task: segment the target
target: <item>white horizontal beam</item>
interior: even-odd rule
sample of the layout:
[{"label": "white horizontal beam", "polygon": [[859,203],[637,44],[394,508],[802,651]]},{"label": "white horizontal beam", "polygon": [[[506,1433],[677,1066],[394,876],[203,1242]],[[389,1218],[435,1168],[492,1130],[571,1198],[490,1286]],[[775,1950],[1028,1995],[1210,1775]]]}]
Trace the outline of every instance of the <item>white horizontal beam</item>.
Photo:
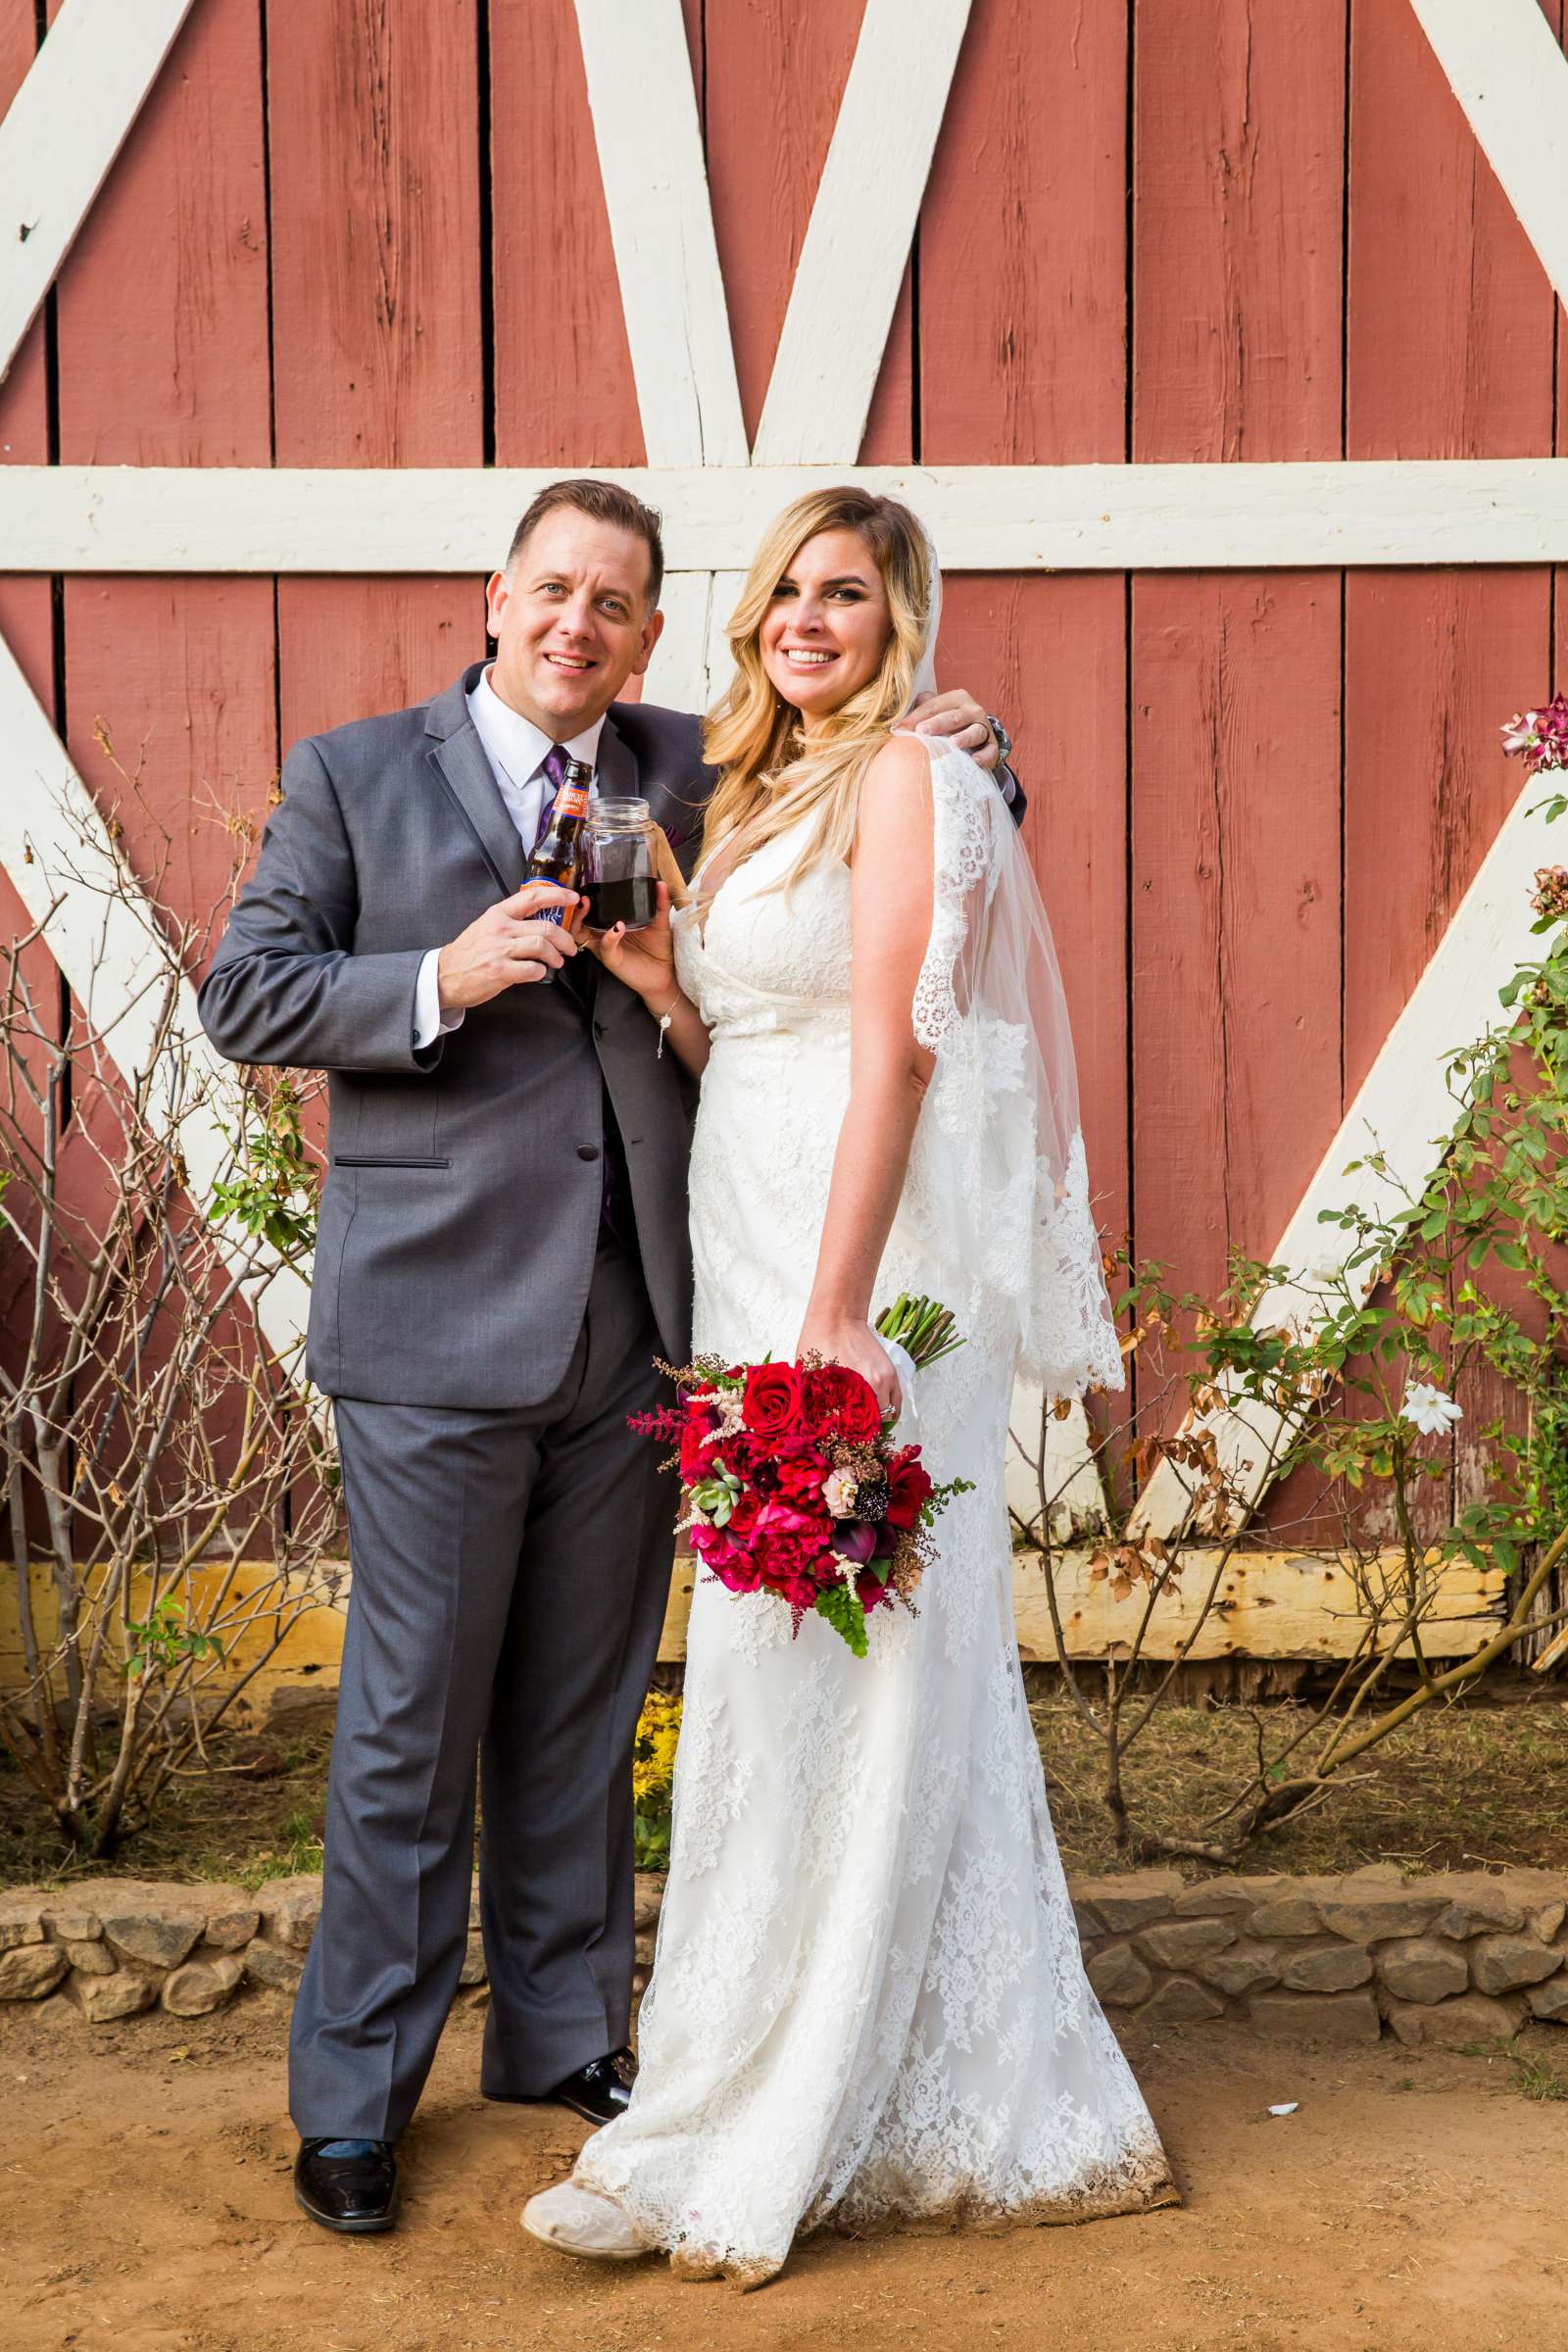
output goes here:
[{"label": "white horizontal beam", "polygon": [[[1300,1279],[1263,1294],[1251,1318],[1257,1327],[1310,1330],[1341,1297],[1325,1288],[1358,1245],[1353,1235],[1322,1223],[1322,1214],[1357,1203],[1375,1218],[1390,1214],[1422,1187],[1442,1155],[1458,1112],[1446,1076],[1449,1054],[1506,1020],[1497,1004],[1497,990],[1532,950],[1531,881],[1537,867],[1552,862],[1555,838],[1541,810],[1543,786],[1532,778],[1524,786],[1420,979],[1387,1037],[1268,1261],[1290,1267]],[[1214,1434],[1218,1460],[1249,1509],[1261,1497],[1293,1426],[1285,1415],[1251,1402],[1202,1417],[1198,1426]],[[1166,1460],[1154,1471],[1134,1514],[1134,1530],[1173,1538],[1186,1527],[1191,1484]],[[1380,1269],[1369,1263],[1351,1278],[1356,1298],[1366,1298]],[[1383,1156],[1381,1171],[1363,1164],[1372,1151]],[[1346,1172],[1352,1159],[1364,1162],[1352,1175]]]},{"label": "white horizontal beam", "polygon": [[[827,483],[853,481],[907,500],[931,528],[947,569],[1016,571],[1555,564],[1568,561],[1568,459],[1130,466],[601,469],[663,510],[670,570],[744,570],[765,524],[792,497]],[[544,469],[273,469],[13,466],[0,468],[0,564],[16,572],[474,573],[493,567],[526,503],[555,474]]]},{"label": "white horizontal beam", "polygon": [[165,61],[192,3],[187,0],[65,0],[0,126],[0,380],[4,376]]}]

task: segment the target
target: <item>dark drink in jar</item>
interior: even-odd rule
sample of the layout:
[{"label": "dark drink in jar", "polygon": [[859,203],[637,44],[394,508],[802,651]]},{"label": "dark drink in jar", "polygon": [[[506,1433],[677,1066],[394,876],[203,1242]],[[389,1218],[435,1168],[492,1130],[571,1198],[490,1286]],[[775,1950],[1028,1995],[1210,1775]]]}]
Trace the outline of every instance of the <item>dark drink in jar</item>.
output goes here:
[{"label": "dark drink in jar", "polygon": [[622,923],[629,931],[646,927],[654,921],[658,911],[657,881],[651,877],[634,876],[612,880],[588,879],[584,884],[588,909],[586,921],[595,930],[607,930]]},{"label": "dark drink in jar", "polygon": [[591,807],[583,853],[581,887],[587,901],[587,922],[598,931],[624,924],[628,931],[647,927],[657,918],[658,905],[657,830],[645,799],[629,796],[603,796]]}]

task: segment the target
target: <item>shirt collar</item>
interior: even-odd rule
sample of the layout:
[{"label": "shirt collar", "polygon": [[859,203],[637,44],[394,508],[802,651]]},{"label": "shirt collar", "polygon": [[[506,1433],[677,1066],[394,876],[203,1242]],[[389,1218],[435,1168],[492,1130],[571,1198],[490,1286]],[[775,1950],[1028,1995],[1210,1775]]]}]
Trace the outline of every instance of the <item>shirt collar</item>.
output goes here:
[{"label": "shirt collar", "polygon": [[[487,754],[498,762],[514,785],[522,787],[536,774],[555,740],[502,700],[491,685],[489,664],[467,698],[470,715]],[[590,726],[565,742],[565,749],[576,760],[591,767],[596,764],[599,742],[605,722],[603,715]]]}]

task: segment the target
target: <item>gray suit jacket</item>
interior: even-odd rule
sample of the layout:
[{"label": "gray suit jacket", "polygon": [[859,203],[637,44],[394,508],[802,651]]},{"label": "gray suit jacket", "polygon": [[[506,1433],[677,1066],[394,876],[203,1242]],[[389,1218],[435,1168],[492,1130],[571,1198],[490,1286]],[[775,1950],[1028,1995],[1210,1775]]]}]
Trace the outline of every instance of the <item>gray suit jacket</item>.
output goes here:
[{"label": "gray suit jacket", "polygon": [[[413,1043],[416,983],[421,958],[521,884],[525,856],[466,706],[478,663],[428,705],[358,721],[301,742],[290,753],[255,874],[239,898],[198,1003],[217,1049],[238,1062],[324,1068],[329,1074],[329,1166],[320,1211],[306,1362],[323,1392],[380,1402],[475,1407],[537,1405],[561,1384],[583,1321],[604,1199],[607,1095],[622,1141],[638,1247],[665,1352],[678,1363],[689,1353],[691,1286],[686,1182],[695,1088],[636,999],[584,955],[556,986],[520,986],[468,1012],[461,1028],[417,1054]],[[710,785],[695,717],[638,705],[614,705],[602,733],[598,770],[603,792],[643,794],[688,867]]]}]

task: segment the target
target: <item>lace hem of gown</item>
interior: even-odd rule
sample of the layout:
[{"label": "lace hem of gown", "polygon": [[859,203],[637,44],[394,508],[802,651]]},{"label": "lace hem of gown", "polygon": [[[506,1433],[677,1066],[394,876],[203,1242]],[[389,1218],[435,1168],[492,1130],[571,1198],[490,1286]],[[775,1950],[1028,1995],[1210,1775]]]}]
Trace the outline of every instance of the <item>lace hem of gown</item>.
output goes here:
[{"label": "lace hem of gown", "polygon": [[[1152,2138],[1111,2167],[1096,2167],[1063,2187],[1038,2191],[1007,2205],[966,2190],[943,2203],[918,2194],[880,2201],[868,2191],[848,2197],[824,2214],[807,2216],[794,2241],[823,2231],[858,2240],[901,2231],[924,2235],[966,2230],[996,2236],[1033,2228],[1079,2226],[1097,2220],[1125,2217],[1182,2206],[1183,2198],[1158,2138]],[[672,2276],[692,2283],[722,2280],[745,2293],[779,2276],[784,2263],[709,2247],[687,2240],[671,2248],[650,2247],[666,2253]]]}]

